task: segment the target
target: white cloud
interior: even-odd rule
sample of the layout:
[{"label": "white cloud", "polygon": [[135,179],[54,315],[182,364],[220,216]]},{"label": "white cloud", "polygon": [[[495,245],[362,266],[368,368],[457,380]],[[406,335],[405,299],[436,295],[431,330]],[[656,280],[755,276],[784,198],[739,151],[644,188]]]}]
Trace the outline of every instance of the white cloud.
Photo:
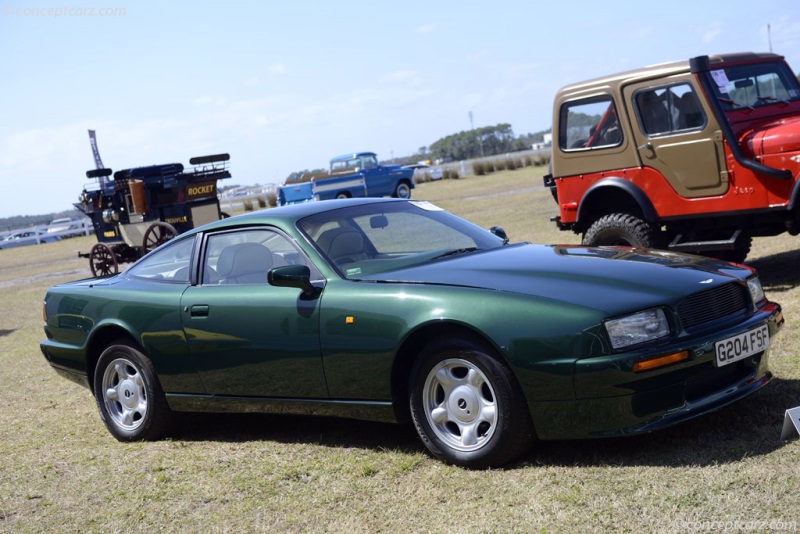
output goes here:
[{"label": "white cloud", "polygon": [[422,25],[416,27],[413,31],[418,34],[426,34],[431,33],[436,30],[436,25],[431,23]]},{"label": "white cloud", "polygon": [[716,40],[718,36],[722,35],[723,29],[722,24],[718,21],[714,21],[709,24],[705,27],[700,30],[701,34],[701,38],[704,43],[710,43]]},{"label": "white cloud", "polygon": [[275,64],[270,66],[269,69],[269,73],[276,75],[278,75],[286,73],[287,69],[285,65],[278,63],[280,64]]}]

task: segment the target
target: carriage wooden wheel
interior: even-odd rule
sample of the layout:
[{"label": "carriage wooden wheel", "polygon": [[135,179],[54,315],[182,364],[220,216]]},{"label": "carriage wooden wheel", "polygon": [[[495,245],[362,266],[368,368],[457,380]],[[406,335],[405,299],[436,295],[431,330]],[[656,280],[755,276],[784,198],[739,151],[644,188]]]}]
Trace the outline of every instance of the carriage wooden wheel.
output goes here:
[{"label": "carriage wooden wheel", "polygon": [[118,264],[116,255],[106,244],[98,243],[91,250],[90,255],[90,266],[93,276],[105,276],[111,274],[116,274],[118,271]]},{"label": "carriage wooden wheel", "polygon": [[143,244],[143,254],[146,254],[160,245],[177,236],[178,232],[175,227],[170,224],[162,222],[155,222],[145,232]]}]

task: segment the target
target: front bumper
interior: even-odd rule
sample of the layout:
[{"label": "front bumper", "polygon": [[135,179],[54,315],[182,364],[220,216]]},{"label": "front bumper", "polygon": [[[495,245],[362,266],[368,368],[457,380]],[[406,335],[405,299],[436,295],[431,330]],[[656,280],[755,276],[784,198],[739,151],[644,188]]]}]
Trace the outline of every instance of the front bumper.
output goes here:
[{"label": "front bumper", "polygon": [[579,360],[575,365],[576,400],[533,402],[529,405],[539,439],[563,439],[620,436],[650,432],[709,413],[744,398],[768,384],[774,378],[769,369],[769,349],[729,365],[717,368],[715,361],[714,343],[764,324],[768,325],[771,340],[784,324],[780,305],[769,303],[766,308],[741,324],[699,338],[683,345],[677,344],[660,349],[667,353],[687,349],[692,356],[689,361],[650,371],[635,373],[631,370],[632,362],[643,355],[619,355],[606,358]]}]

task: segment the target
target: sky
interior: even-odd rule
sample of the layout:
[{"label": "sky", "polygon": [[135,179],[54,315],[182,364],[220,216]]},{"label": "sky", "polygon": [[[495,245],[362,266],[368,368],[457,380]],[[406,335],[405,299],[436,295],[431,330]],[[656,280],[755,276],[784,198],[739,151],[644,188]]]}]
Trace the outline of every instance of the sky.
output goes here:
[{"label": "sky", "polygon": [[196,156],[229,152],[232,177],[219,185],[279,184],[293,171],[327,167],[330,158],[348,152],[375,151],[381,159],[411,155],[448,134],[508,122],[517,136],[550,128],[554,93],[563,85],[630,69],[707,54],[772,51],[785,56],[794,72],[800,72],[800,4],[795,0],[703,0],[578,2],[436,0],[167,2],[124,0],[0,0],[0,184],[0,218],[68,211],[88,182],[85,172],[95,167],[87,132],[94,129],[103,163],[114,170],[165,163],[187,163]]}]

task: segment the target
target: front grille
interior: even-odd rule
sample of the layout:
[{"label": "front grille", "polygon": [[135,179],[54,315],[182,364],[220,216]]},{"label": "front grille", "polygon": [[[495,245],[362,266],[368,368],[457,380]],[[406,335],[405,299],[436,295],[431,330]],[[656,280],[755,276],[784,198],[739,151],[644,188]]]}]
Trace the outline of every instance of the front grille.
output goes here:
[{"label": "front grille", "polygon": [[733,282],[715,288],[690,295],[679,305],[677,310],[684,329],[689,329],[737,313],[746,313],[749,304],[748,291],[743,285]]}]

